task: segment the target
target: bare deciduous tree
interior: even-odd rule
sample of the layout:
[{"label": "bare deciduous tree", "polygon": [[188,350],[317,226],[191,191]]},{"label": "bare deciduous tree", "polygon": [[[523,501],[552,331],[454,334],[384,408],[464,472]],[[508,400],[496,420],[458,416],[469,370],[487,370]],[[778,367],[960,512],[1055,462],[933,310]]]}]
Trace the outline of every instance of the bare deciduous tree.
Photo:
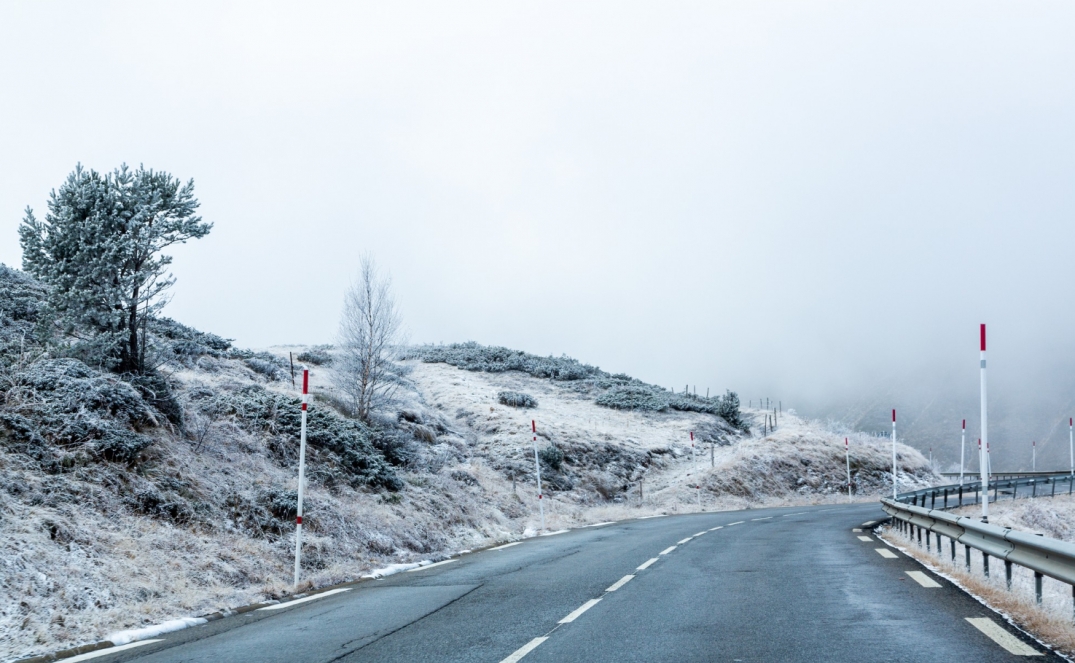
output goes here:
[{"label": "bare deciduous tree", "polygon": [[337,385],[348,398],[355,416],[368,422],[373,411],[389,403],[399,379],[398,370],[394,361],[398,347],[402,342],[402,322],[391,293],[391,282],[387,276],[382,277],[371,257],[365,255],[362,259],[357,283],[352,284],[345,297],[339,336],[340,356],[336,373]]}]

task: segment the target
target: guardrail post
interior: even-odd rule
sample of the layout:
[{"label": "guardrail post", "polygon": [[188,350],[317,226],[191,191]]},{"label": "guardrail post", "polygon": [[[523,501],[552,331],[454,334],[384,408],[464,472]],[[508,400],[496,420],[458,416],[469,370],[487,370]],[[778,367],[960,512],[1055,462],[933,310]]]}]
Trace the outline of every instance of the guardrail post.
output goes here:
[{"label": "guardrail post", "polygon": [[1012,584],[1012,569],[1013,563],[1008,560],[1004,560],[1005,569],[1005,573],[1007,590],[1011,592]]},{"label": "guardrail post", "polygon": [[979,491],[979,486],[976,485],[974,490],[975,496],[975,504],[977,504],[980,502]]},{"label": "guardrail post", "polygon": [[1055,497],[1055,481],[1051,478],[1048,480],[1051,485],[1051,497]]},{"label": "guardrail post", "polygon": [[1032,480],[1030,483],[1031,483],[1032,487],[1032,498],[1036,498],[1036,482]]},{"label": "guardrail post", "polygon": [[927,552],[931,552],[931,534],[930,530],[927,529],[925,533],[926,546]]},{"label": "guardrail post", "polygon": [[971,569],[971,547],[965,543],[965,562],[966,569],[969,573]]},{"label": "guardrail post", "polygon": [[963,487],[961,484],[959,488],[958,499],[958,503],[960,507],[963,505]]},{"label": "guardrail post", "polygon": [[919,524],[919,526],[917,526],[917,532],[918,544],[920,548],[922,545],[922,528]]},{"label": "guardrail post", "polygon": [[951,560],[954,564],[956,557],[956,542],[955,538],[950,538],[951,548]]},{"label": "guardrail post", "polygon": [[931,509],[935,508],[935,505],[937,493],[935,490],[931,492]]},{"label": "guardrail post", "polygon": [[989,555],[985,552],[982,553],[983,561],[983,566],[984,576],[988,578],[989,576]]},{"label": "guardrail post", "polygon": [[998,487],[995,483],[994,485],[994,503],[997,499],[998,491]]},{"label": "guardrail post", "polygon": [[1039,572],[1034,572],[1035,584],[1035,588],[1036,602],[1038,605],[1042,605],[1042,596],[1043,574]]},{"label": "guardrail post", "polygon": [[948,488],[944,489],[944,509],[948,508]]}]

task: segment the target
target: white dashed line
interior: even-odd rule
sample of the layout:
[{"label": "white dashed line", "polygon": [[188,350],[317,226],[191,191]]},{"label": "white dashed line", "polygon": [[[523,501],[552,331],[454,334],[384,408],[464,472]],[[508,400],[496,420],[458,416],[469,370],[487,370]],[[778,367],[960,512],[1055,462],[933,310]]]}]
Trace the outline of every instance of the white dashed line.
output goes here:
[{"label": "white dashed line", "polygon": [[489,549],[492,551],[500,550],[514,546],[518,545],[522,542],[513,542],[505,544]]},{"label": "white dashed line", "polygon": [[710,532],[718,530],[723,528],[723,526],[718,526],[713,528],[712,528],[709,530]]},{"label": "white dashed line", "polygon": [[922,586],[928,588],[939,588],[941,585],[921,571],[907,571],[907,575],[908,575]]},{"label": "white dashed line", "polygon": [[412,572],[419,571],[448,564],[449,564],[454,562],[458,560],[451,559],[440,562],[429,564],[405,571],[407,572]]},{"label": "white dashed line", "polygon": [[644,570],[646,569],[658,560],[658,558],[652,558],[647,561],[635,569],[638,570]]},{"label": "white dashed line", "polygon": [[693,537],[698,537],[705,534],[706,532],[707,531],[703,531],[695,534]]},{"label": "white dashed line", "polygon": [[972,625],[1010,653],[1019,656],[1038,656],[1042,654],[1029,646],[988,618],[966,618]]},{"label": "white dashed line", "polygon": [[857,533],[861,533],[863,530],[860,528],[854,528],[853,527],[852,532]]},{"label": "white dashed line", "polygon": [[687,537],[677,542],[677,545],[682,545],[690,541],[693,537]]},{"label": "white dashed line", "polygon": [[117,652],[134,648],[162,641],[161,639],[149,639],[119,646],[111,647],[79,655],[72,658],[62,659],[67,663],[75,663],[113,654]]},{"label": "white dashed line", "polygon": [[284,609],[300,604],[319,599],[336,594],[349,591],[352,588],[341,588],[328,591],[318,594],[295,600],[259,608],[258,611],[268,611]]},{"label": "white dashed line", "polygon": [[740,524],[743,524],[744,521],[738,521],[736,522],[730,523],[726,526],[732,526]]},{"label": "white dashed line", "polygon": [[757,518],[752,519],[752,521],[762,521],[767,520],[772,518],[772,516],[767,517]]},{"label": "white dashed line", "polygon": [[899,557],[894,553],[886,548],[879,548],[874,550],[884,558],[893,559]]},{"label": "white dashed line", "polygon": [[863,522],[862,527],[870,527],[877,523],[875,522],[877,521],[868,521],[864,523]]},{"label": "white dashed line", "polygon": [[626,575],[618,581],[604,591],[609,592],[615,591],[620,588],[635,577],[634,575]]},{"label": "white dashed line", "polygon": [[670,546],[670,547],[659,553],[659,555],[666,555],[675,550],[677,546]]},{"label": "white dashed line", "polygon": [[509,656],[501,661],[501,663],[515,663],[523,658],[530,652],[549,638],[547,637],[539,637],[535,638],[525,645],[517,650]]},{"label": "white dashed line", "polygon": [[858,536],[857,538],[861,541],[870,542],[874,540],[867,536]]},{"label": "white dashed line", "polygon": [[599,599],[592,599],[588,601],[571,613],[559,621],[558,623],[563,624],[572,622],[588,610],[598,603],[602,599],[598,598]]}]

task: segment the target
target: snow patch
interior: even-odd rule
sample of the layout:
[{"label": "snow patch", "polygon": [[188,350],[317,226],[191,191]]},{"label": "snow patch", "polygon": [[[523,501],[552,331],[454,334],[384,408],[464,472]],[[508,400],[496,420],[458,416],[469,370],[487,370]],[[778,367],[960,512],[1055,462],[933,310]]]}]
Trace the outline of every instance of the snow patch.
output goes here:
[{"label": "snow patch", "polygon": [[163,634],[176,631],[206,623],[207,619],[198,617],[186,617],[168,621],[160,624],[142,628],[119,631],[109,635],[107,639],[117,646],[123,645],[133,642],[155,637]]}]

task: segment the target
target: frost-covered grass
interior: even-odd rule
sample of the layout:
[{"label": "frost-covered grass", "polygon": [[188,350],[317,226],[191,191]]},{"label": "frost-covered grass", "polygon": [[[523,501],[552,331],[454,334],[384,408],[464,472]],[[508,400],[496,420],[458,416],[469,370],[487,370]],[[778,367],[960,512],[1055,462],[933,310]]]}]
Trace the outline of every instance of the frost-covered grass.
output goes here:
[{"label": "frost-covered grass", "polygon": [[[1063,494],[1054,497],[1020,498],[1016,500],[1004,499],[989,504],[989,520],[991,524],[1043,535],[1047,537],[1075,543],[1075,496]],[[956,515],[980,517],[981,505],[973,505],[952,510]]]},{"label": "frost-covered grass", "polygon": [[[467,371],[445,363],[412,362],[396,411],[383,412],[372,427],[357,424],[335,410],[331,363],[311,363],[311,404],[305,512],[304,589],[338,583],[475,548],[539,534],[531,421],[537,421],[548,531],[660,513],[843,501],[843,435],[822,425],[785,417],[776,434],[754,437],[712,413],[668,408],[662,411],[600,408],[576,380],[535,377],[521,370]],[[153,403],[108,381],[116,378],[80,368],[70,375],[121,391],[84,412],[150,441],[127,461],[93,454],[94,439],[41,437],[46,456],[38,458],[8,428],[0,442],[0,659],[36,654],[103,639],[113,632],[146,627],[289,594],[297,467],[298,400],[282,362],[290,348],[261,353],[211,347],[224,343],[179,331],[194,343],[169,371],[169,388],[182,411],[183,426],[140,418],[138,397],[153,415]],[[852,437],[852,460],[860,500],[887,488],[887,443]],[[61,390],[38,388],[8,402],[10,412],[63,412]],[[930,482],[926,463],[917,452],[901,447],[905,485]],[[536,407],[520,409],[499,403],[500,392],[531,394]],[[696,431],[698,459],[692,464],[689,432]],[[43,462],[85,452],[78,463]],[[713,441],[716,469],[708,469],[708,443]],[[253,358],[281,370],[257,370]]]}]

